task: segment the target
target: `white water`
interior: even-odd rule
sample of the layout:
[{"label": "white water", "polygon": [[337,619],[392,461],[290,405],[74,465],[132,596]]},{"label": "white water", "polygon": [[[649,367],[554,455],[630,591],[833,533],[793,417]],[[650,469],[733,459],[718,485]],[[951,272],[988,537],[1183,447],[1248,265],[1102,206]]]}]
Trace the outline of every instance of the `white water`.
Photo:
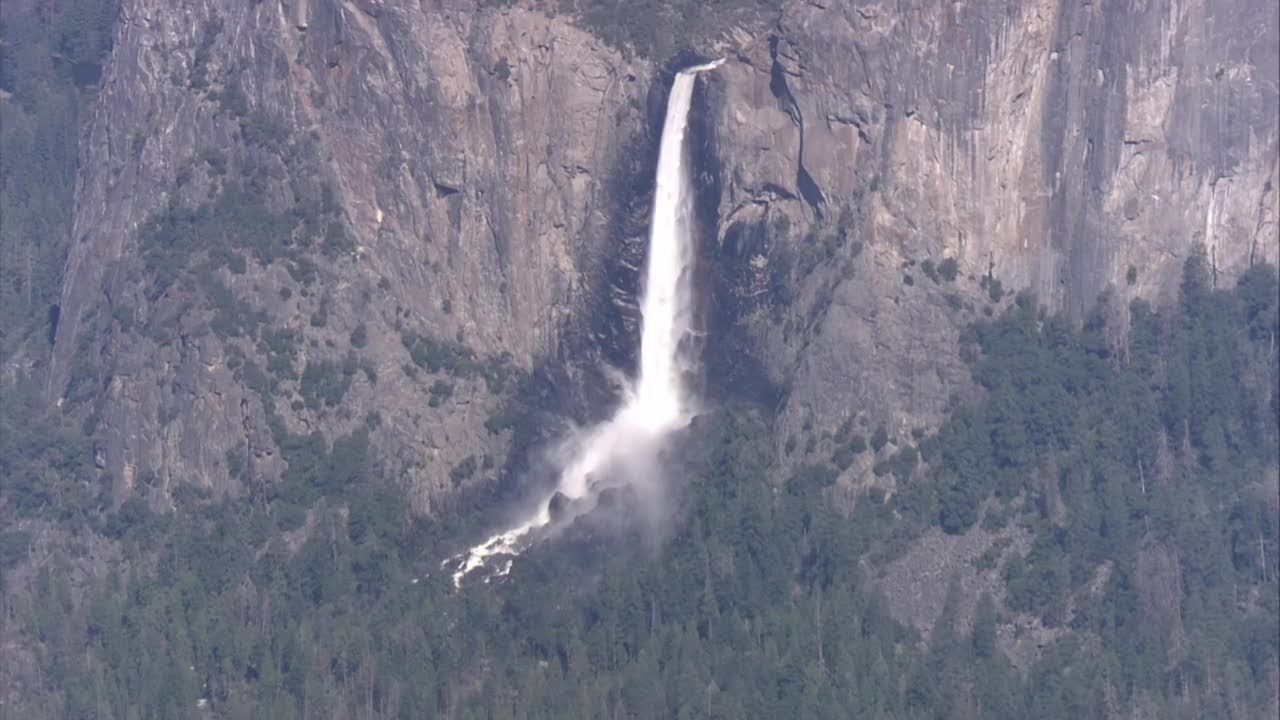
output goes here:
[{"label": "white water", "polygon": [[[560,475],[557,491],[574,501],[587,496],[593,475],[610,464],[652,458],[663,438],[688,424],[692,409],[684,374],[694,369],[694,359],[687,357],[681,341],[690,334],[693,316],[691,283],[694,257],[690,235],[692,202],[688,170],[684,163],[684,140],[696,74],[717,67],[723,60],[682,70],[675,78],[670,91],[659,152],[642,309],[642,330],[639,375],[614,417],[592,429],[584,437]],[[533,516],[511,529],[498,534],[451,561],[459,563],[452,579],[457,587],[467,573],[484,566],[492,556],[517,554],[526,545],[532,532],[551,522],[549,504],[553,493],[536,506]],[[511,567],[508,561],[496,574],[504,574]]]}]

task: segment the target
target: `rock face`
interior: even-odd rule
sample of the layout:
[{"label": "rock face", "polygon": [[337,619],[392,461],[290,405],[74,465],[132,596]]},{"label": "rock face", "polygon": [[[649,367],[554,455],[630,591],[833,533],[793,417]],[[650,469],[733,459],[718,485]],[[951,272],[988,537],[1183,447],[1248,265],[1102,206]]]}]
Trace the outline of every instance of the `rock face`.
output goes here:
[{"label": "rock face", "polygon": [[[510,432],[485,425],[530,371],[553,365],[572,378],[602,356],[622,365],[627,353],[603,346],[634,335],[634,289],[647,183],[668,60],[607,46],[584,24],[528,6],[323,0],[236,4],[126,0],[95,116],[86,132],[49,395],[98,421],[104,469],[115,479],[117,501],[145,486],[159,505],[183,482],[240,494],[281,474],[280,432],[337,437],[369,426],[379,458],[401,474],[419,512],[433,512],[459,489],[491,483],[511,447]],[[699,97],[708,307],[713,315],[708,382],[721,394],[769,383],[786,397],[778,442],[789,465],[831,452],[823,432],[849,421],[867,435],[882,422],[896,445],[941,418],[951,395],[968,392],[968,373],[956,350],[958,334],[1003,289],[1032,289],[1047,306],[1082,316],[1109,287],[1120,297],[1167,296],[1191,246],[1204,242],[1224,282],[1257,260],[1278,261],[1278,8],[1265,0],[1087,5],[1040,0],[1026,3],[882,4],[789,1],[776,16],[746,14],[717,38],[689,38],[694,50],[730,59],[704,81]],[[218,216],[219,199],[248,197],[260,215]],[[268,252],[246,239],[265,223],[288,241]],[[174,236],[207,239],[176,256]],[[180,231],[159,232],[157,217]]]},{"label": "rock face", "polygon": [[[725,44],[733,58],[713,81],[714,134],[722,171],[721,259],[736,277],[756,276],[758,289],[778,280],[769,268],[783,258],[787,308],[779,321],[746,323],[775,379],[790,391],[780,443],[810,427],[829,430],[851,416],[864,428],[886,420],[891,437],[937,420],[953,392],[964,392],[968,374],[954,352],[958,330],[973,317],[964,307],[988,302],[971,278],[993,277],[1006,290],[1031,289],[1046,306],[1082,317],[1104,290],[1113,289],[1122,308],[1134,295],[1171,299],[1181,265],[1194,245],[1202,242],[1224,283],[1258,260],[1278,261],[1280,126],[1277,121],[1278,12],[1274,3],[1240,0],[1234,2],[885,4],[789,2],[770,34]],[[946,257],[957,261],[960,280],[928,281]]]},{"label": "rock face", "polygon": [[[507,390],[429,359],[419,372],[410,356],[415,337],[455,350],[518,374],[555,355],[578,310],[600,303],[613,173],[645,125],[645,71],[566,22],[533,11],[477,12],[466,4],[425,9],[415,4],[315,0],[285,4],[128,1],[124,9],[96,115],[88,127],[50,391],[53,401],[74,394],[78,382],[107,388],[101,423],[107,470],[117,479],[119,500],[143,474],[155,474],[163,486],[186,481],[235,492],[226,453],[249,451],[253,476],[279,473],[263,397],[228,363],[271,361],[248,337],[219,337],[202,311],[212,302],[178,288],[149,297],[146,222],[170,206],[197,207],[238,181],[261,191],[269,215],[299,214],[322,198],[334,207],[334,232],[350,240],[338,253],[291,256],[268,264],[249,258],[246,272],[213,269],[213,279],[265,317],[259,339],[272,327],[295,330],[282,383],[267,401],[295,434],[319,430],[330,438],[360,425],[375,410],[383,423],[373,437],[408,475],[419,511],[450,484],[449,471],[467,458],[503,454],[505,444],[483,427]],[[371,373],[352,373],[340,408],[310,408],[303,397],[304,367],[342,361],[349,348]],[[104,356],[111,377],[76,378],[77,356]],[[299,283],[294,269],[310,259],[319,278]],[[168,316],[179,327],[157,340],[152,328]],[[184,269],[200,263],[198,247]]]}]

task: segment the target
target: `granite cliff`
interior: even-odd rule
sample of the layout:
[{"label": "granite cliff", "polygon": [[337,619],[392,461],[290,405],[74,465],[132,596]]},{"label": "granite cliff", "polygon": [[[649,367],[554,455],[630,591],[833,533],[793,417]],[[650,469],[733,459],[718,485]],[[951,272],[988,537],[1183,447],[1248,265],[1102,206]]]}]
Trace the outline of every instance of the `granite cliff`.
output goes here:
[{"label": "granite cliff", "polygon": [[[966,372],[950,348],[972,307],[998,295],[973,286],[986,277],[1004,291],[1031,290],[1046,307],[1083,318],[1105,290],[1119,308],[1136,296],[1169,300],[1189,249],[1203,242],[1217,271],[1227,280],[1261,259],[1276,262],[1279,241],[1276,9],[1268,4],[976,3],[929,7],[805,2],[788,4],[768,36],[741,38],[711,102],[725,181],[721,204],[722,265],[745,276],[756,267],[762,284],[775,257],[790,255],[814,270],[801,280],[793,262],[783,273],[791,302],[783,323],[748,323],[771,373],[791,389],[786,412],[790,429],[834,427],[850,414],[868,415],[867,430],[883,420],[897,437],[936,420],[953,393],[964,390]],[[949,257],[959,264],[956,283],[926,280]]]},{"label": "granite cliff", "polygon": [[[423,513],[461,486],[493,484],[512,446],[510,431],[484,427],[522,385],[558,397],[568,415],[591,412],[580,381],[604,360],[626,366],[660,96],[679,50],[730,59],[699,96],[704,231],[714,395],[779,389],[785,401],[779,447],[807,439],[795,459],[828,452],[814,428],[885,425],[893,439],[938,421],[952,396],[968,392],[967,371],[954,350],[961,327],[1007,290],[1031,289],[1046,306],[1082,317],[1105,290],[1121,307],[1130,296],[1166,297],[1192,245],[1206,244],[1216,272],[1231,278],[1257,260],[1277,261],[1277,10],[1261,1],[1118,4],[989,3],[937,6],[804,2],[736,8],[719,27],[709,13],[678,27],[674,11],[625,25],[590,5],[557,15],[540,6],[311,0],[240,5],[125,1],[96,109],[84,133],[74,224],[48,390],[50,402],[81,402],[98,418],[98,456],[120,502],[146,477],[158,503],[179,482],[236,493],[280,474],[279,431],[335,437],[375,424],[373,443],[398,469]],[[219,214],[220,200],[248,195],[256,209]],[[255,242],[263,222],[284,236]]]}]

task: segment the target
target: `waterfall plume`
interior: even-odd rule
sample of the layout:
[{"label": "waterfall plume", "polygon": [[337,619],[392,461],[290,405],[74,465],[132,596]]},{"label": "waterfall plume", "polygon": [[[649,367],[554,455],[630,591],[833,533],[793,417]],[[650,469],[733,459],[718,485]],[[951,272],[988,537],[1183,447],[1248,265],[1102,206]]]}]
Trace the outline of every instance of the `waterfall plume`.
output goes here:
[{"label": "waterfall plume", "polygon": [[[535,540],[536,532],[553,522],[552,502],[559,496],[570,502],[590,498],[596,476],[614,466],[651,468],[665,437],[688,424],[694,409],[685,377],[697,369],[697,358],[691,356],[689,339],[693,322],[693,202],[684,142],[697,72],[714,69],[722,60],[681,70],[675,77],[668,98],[659,151],[642,302],[642,330],[638,374],[612,418],[592,428],[574,442],[570,456],[562,467],[556,491],[536,505],[528,519],[445,562],[455,564],[454,583],[459,586],[465,574],[484,566],[494,557],[515,555]],[[644,486],[649,480],[644,472],[624,473],[627,484]],[[509,557],[495,571],[503,575],[510,567]],[[642,493],[652,488],[633,487]]]}]

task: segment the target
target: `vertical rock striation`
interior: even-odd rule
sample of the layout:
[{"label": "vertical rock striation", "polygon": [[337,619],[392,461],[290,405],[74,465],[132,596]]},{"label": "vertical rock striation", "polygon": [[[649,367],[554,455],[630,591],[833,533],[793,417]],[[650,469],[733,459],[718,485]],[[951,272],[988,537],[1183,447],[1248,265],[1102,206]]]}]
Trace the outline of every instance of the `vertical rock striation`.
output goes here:
[{"label": "vertical rock striation", "polygon": [[[785,310],[743,321],[777,381],[790,389],[780,444],[812,427],[831,429],[851,417],[866,435],[882,419],[901,441],[912,428],[938,421],[952,393],[965,392],[968,372],[955,353],[959,331],[988,300],[990,277],[1009,290],[1031,289],[1048,308],[1083,317],[1109,288],[1121,303],[1134,296],[1172,298],[1182,264],[1194,246],[1203,242],[1222,282],[1229,282],[1253,262],[1278,262],[1280,124],[1277,119],[1278,13],[1275,3],[1247,0],[1220,3],[1159,1],[1142,3],[982,2],[960,4],[788,2],[772,34],[729,41],[737,60],[725,67],[714,99],[716,144],[724,178],[720,243],[729,275],[755,280],[737,282],[740,297],[762,297],[766,288],[783,286]],[[925,279],[947,257],[958,261],[959,281]]]}]

